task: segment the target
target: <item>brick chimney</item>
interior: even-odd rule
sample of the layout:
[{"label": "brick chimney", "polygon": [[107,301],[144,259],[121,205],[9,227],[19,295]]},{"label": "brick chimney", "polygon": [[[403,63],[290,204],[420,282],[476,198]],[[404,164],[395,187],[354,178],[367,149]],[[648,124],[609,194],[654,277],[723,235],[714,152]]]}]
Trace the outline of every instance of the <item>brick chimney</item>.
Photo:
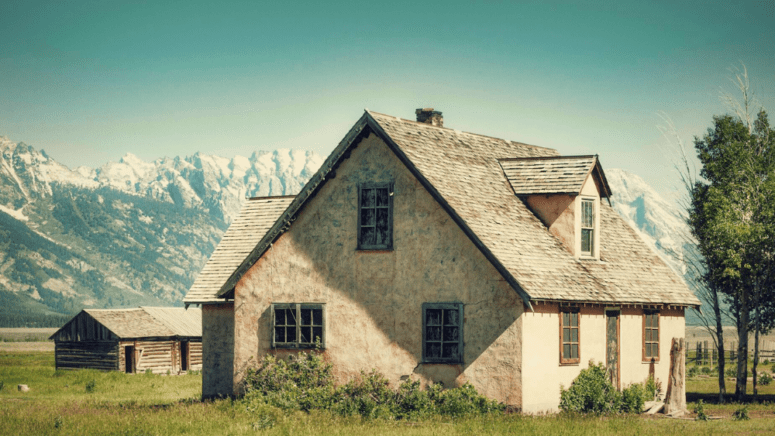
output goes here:
[{"label": "brick chimney", "polygon": [[416,110],[416,118],[417,122],[424,123],[439,127],[443,127],[443,119],[442,112],[436,111],[432,108],[420,108]]}]

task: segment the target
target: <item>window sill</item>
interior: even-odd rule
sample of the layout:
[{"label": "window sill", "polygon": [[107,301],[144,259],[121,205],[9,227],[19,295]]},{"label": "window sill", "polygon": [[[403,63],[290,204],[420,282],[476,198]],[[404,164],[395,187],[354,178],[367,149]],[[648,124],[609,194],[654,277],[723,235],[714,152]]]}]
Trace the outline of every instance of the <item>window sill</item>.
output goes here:
[{"label": "window sill", "polygon": [[395,251],[391,248],[379,248],[359,249],[361,248],[357,249],[356,250],[357,253],[387,253]]},{"label": "window sill", "polygon": [[[642,363],[645,364],[651,364],[652,362],[652,359],[648,359],[650,360],[642,360]],[[656,364],[660,363],[660,359],[656,358],[657,359],[653,359],[653,362]]]},{"label": "window sill", "polygon": [[580,361],[576,361],[572,362],[560,362],[559,366],[578,366],[580,365]]}]

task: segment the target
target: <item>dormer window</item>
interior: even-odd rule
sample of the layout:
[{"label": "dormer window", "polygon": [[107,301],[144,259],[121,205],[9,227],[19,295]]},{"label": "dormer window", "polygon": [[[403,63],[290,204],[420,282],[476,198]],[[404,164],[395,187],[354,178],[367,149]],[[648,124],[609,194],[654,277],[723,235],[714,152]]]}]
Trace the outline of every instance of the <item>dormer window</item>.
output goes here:
[{"label": "dormer window", "polygon": [[594,256],[595,222],[595,199],[581,199],[581,254],[584,256]]}]

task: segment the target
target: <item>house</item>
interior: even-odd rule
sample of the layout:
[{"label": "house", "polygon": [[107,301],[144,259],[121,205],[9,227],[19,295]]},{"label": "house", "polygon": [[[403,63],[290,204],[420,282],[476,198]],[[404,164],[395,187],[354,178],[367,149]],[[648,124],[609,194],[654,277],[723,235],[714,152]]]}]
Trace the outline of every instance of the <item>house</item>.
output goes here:
[{"label": "house", "polygon": [[201,310],[170,307],[141,307],[129,309],[84,309],[50,337],[55,343],[56,369],[86,368],[123,371],[127,373],[145,372],[178,374],[190,370],[202,370],[202,321]]},{"label": "house", "polygon": [[444,128],[441,112],[418,108],[416,122],[367,110],[296,197],[250,198],[185,297],[185,303],[203,305],[203,397],[239,394],[245,369],[266,353],[284,356],[319,345],[341,383],[357,376],[361,370],[378,369],[393,383],[408,379],[458,386],[468,382],[484,395],[526,412],[557,410],[561,385],[568,386],[590,360],[606,362],[612,382],[619,388],[645,380],[651,372],[665,384],[667,378],[671,338],[684,336],[685,310],[701,304],[679,277],[632,230],[609,205],[610,189],[598,156],[559,156],[555,150]]}]

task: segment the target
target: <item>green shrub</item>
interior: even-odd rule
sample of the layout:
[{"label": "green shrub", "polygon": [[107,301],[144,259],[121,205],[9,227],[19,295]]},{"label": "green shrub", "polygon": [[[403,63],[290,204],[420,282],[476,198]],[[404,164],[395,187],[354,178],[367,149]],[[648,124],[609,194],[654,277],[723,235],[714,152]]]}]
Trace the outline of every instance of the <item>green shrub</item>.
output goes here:
[{"label": "green shrub", "polygon": [[85,386],[85,391],[88,393],[93,393],[96,387],[96,381],[93,379],[88,382],[87,382]]},{"label": "green shrub", "polygon": [[750,419],[747,406],[743,406],[743,407],[734,411],[732,415],[733,420],[737,421],[748,420]]},{"label": "green shrub", "polygon": [[[504,411],[504,406],[481,395],[469,384],[453,389],[444,389],[441,384],[432,385],[429,390],[421,390],[419,381],[404,380],[395,391],[390,388],[388,380],[377,371],[362,372],[359,377],[342,386],[335,387],[332,374],[332,365],[325,362],[318,352],[294,354],[285,360],[266,355],[257,368],[248,370],[245,379],[245,395],[241,401],[251,413],[265,413],[266,406],[284,410],[328,410],[341,416],[358,416],[370,418],[412,419],[433,414],[456,416],[483,414]],[[273,420],[261,418],[253,424],[256,429],[267,428]]]},{"label": "green shrub", "polygon": [[[627,413],[641,413],[643,410],[645,399],[649,394],[643,384],[636,383],[631,385],[624,389],[622,391],[621,411]],[[653,394],[650,401],[653,401]]]},{"label": "green shrub", "polygon": [[758,376],[758,384],[764,386],[766,386],[772,383],[773,378],[766,372],[761,372]]},{"label": "green shrub", "polygon": [[567,412],[603,414],[617,412],[621,409],[621,395],[607,379],[605,368],[602,363],[596,365],[590,360],[589,367],[581,371],[570,387],[566,390],[561,387],[560,409]]},{"label": "green shrub", "polygon": [[694,413],[698,416],[696,416],[695,420],[700,421],[705,421],[709,420],[705,412],[704,407],[703,400],[699,398],[697,405],[694,410]]},{"label": "green shrub", "polygon": [[711,368],[706,366],[703,366],[701,369],[702,374],[707,375],[711,374]]},{"label": "green shrub", "polygon": [[698,373],[700,372],[699,367],[695,366],[692,366],[687,372],[687,376],[690,377],[695,377],[700,374]]},{"label": "green shrub", "polygon": [[649,376],[645,383],[644,387],[645,391],[644,401],[660,401],[662,392],[662,385],[661,381],[656,380],[653,375],[649,375]]},{"label": "green shrub", "polygon": [[725,371],[725,376],[731,378],[736,378],[737,374],[737,372],[736,367],[734,368],[730,368]]}]

